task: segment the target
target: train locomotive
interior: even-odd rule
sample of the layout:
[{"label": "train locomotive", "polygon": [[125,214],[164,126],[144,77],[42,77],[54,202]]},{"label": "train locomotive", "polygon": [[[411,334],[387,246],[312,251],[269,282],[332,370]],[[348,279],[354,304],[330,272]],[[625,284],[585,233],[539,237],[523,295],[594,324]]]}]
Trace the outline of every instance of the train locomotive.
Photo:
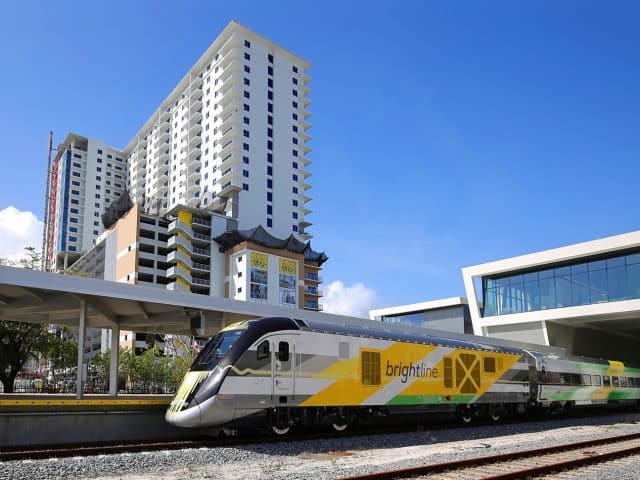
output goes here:
[{"label": "train locomotive", "polygon": [[167,423],[183,427],[216,427],[233,430],[253,426],[263,426],[277,434],[286,434],[293,426],[323,424],[340,431],[357,422],[377,416],[397,414],[455,414],[466,423],[478,416],[487,416],[497,420],[506,415],[523,414],[533,409],[547,409],[553,412],[579,405],[599,405],[627,403],[640,407],[640,369],[619,362],[562,355],[491,344],[491,340],[472,337],[467,341],[420,334],[393,332],[387,330],[278,317],[238,322],[223,329],[209,341],[194,362],[166,412]]}]

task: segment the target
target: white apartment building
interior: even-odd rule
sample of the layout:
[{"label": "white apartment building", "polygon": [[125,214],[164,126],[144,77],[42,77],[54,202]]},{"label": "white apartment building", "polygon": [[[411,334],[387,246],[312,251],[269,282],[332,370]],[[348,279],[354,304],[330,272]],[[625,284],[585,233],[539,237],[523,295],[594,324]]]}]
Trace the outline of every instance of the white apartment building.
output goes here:
[{"label": "white apartment building", "polygon": [[283,239],[293,234],[304,241],[312,237],[307,233],[309,209],[309,140],[309,63],[232,20],[123,150],[117,150],[90,139],[71,134],[65,139],[51,168],[50,176],[45,248],[46,268],[61,271],[69,259],[91,248],[104,228],[99,217],[127,186],[134,203],[140,204],[143,214],[165,215],[179,205],[204,209],[235,219],[238,229],[249,229],[261,225],[272,235]]},{"label": "white apartment building", "polygon": [[309,110],[307,62],[235,22],[231,22],[163,102],[125,149],[129,167],[132,198],[146,213],[163,214],[180,204],[222,212],[237,219],[241,229],[263,225],[274,235],[283,237],[293,233],[303,238],[310,238],[304,229],[310,225],[304,218],[311,212],[306,207],[310,199],[306,194],[310,186],[306,181],[310,174],[308,170]]},{"label": "white apartment building", "polygon": [[98,141],[70,133],[63,141],[51,166],[49,195],[47,207],[45,258],[48,266],[59,270],[80,256],[81,253],[90,249],[103,229],[101,215],[127,188],[127,169],[124,154]]}]

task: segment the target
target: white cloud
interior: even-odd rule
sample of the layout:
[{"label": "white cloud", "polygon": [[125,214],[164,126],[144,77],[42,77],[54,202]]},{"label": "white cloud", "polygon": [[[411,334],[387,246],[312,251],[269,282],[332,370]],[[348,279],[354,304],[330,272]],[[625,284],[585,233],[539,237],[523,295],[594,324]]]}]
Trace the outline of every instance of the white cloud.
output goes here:
[{"label": "white cloud", "polygon": [[39,253],[42,243],[42,237],[43,223],[31,211],[21,211],[12,206],[10,206],[0,211],[0,257],[8,258],[12,260],[16,260],[24,256],[24,248],[28,246],[34,247]]},{"label": "white cloud", "polygon": [[376,297],[376,292],[372,289],[359,282],[347,288],[342,281],[337,280],[332,282],[326,287],[325,294],[323,298],[323,311],[329,313],[368,318],[368,313],[371,308]]}]

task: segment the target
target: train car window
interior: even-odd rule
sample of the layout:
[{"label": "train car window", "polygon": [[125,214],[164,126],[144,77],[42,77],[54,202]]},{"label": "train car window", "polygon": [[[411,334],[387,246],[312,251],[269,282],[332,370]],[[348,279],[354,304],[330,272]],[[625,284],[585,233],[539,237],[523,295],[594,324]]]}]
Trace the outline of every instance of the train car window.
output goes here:
[{"label": "train car window", "polygon": [[635,382],[633,377],[628,377],[628,385],[630,388],[634,388],[635,386]]},{"label": "train car window", "polygon": [[600,386],[601,384],[601,376],[599,375],[592,375],[592,382],[594,386]]},{"label": "train car window", "polygon": [[484,365],[483,363],[484,372],[489,373],[495,373],[496,371],[496,362],[494,357],[484,357]]},{"label": "train car window", "polygon": [[444,371],[444,388],[452,388],[453,384],[453,374],[452,359],[446,356],[443,361]]},{"label": "train car window", "polygon": [[637,388],[640,388],[640,377],[635,377],[635,384]]},{"label": "train car window", "polygon": [[260,360],[268,358],[270,354],[269,342],[270,341],[266,340],[264,341],[258,345],[257,350],[257,359]]},{"label": "train car window", "polygon": [[580,374],[570,374],[570,380],[572,385],[582,385],[582,381],[581,376]]},{"label": "train car window", "polygon": [[581,385],[589,386],[592,384],[591,381],[591,375],[587,374],[582,374],[581,377]]},{"label": "train car window", "polygon": [[349,357],[349,343],[347,342],[339,342],[339,358],[342,359],[348,359]]},{"label": "train car window", "polygon": [[288,361],[289,359],[289,343],[287,342],[279,342],[278,355],[278,360],[281,361]]},{"label": "train car window", "polygon": [[619,377],[615,376],[613,376],[611,377],[612,381],[612,386],[614,387],[618,387],[620,386]]},{"label": "train car window", "polygon": [[567,373],[560,373],[559,376],[559,383],[562,384],[566,384],[566,385],[570,384],[570,379],[571,375]]},{"label": "train car window", "polygon": [[611,385],[611,377],[609,376],[603,376],[603,386],[608,387],[612,386]]},{"label": "train car window", "polygon": [[361,351],[361,363],[362,385],[380,385],[381,381],[380,376],[380,352],[373,352]]},{"label": "train car window", "polygon": [[620,387],[627,387],[628,384],[627,379],[626,377],[620,377],[619,379]]}]

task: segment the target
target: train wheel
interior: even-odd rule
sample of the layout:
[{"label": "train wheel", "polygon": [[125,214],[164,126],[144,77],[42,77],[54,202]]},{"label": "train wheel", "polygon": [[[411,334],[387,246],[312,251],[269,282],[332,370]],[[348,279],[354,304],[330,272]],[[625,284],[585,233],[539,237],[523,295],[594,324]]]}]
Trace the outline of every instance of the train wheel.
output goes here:
[{"label": "train wheel", "polygon": [[290,426],[286,426],[270,425],[270,428],[271,432],[278,436],[283,436],[287,434],[288,434],[291,429],[291,427]]},{"label": "train wheel", "polygon": [[495,408],[491,410],[490,417],[492,421],[497,422],[501,420],[503,416],[504,412],[501,408]]},{"label": "train wheel", "polygon": [[459,416],[463,423],[467,424],[471,423],[473,416],[473,412],[471,408],[467,407],[463,407],[458,410]]},{"label": "train wheel", "polygon": [[343,420],[339,420],[331,424],[334,431],[338,432],[342,432],[346,430],[349,426],[349,423]]}]

